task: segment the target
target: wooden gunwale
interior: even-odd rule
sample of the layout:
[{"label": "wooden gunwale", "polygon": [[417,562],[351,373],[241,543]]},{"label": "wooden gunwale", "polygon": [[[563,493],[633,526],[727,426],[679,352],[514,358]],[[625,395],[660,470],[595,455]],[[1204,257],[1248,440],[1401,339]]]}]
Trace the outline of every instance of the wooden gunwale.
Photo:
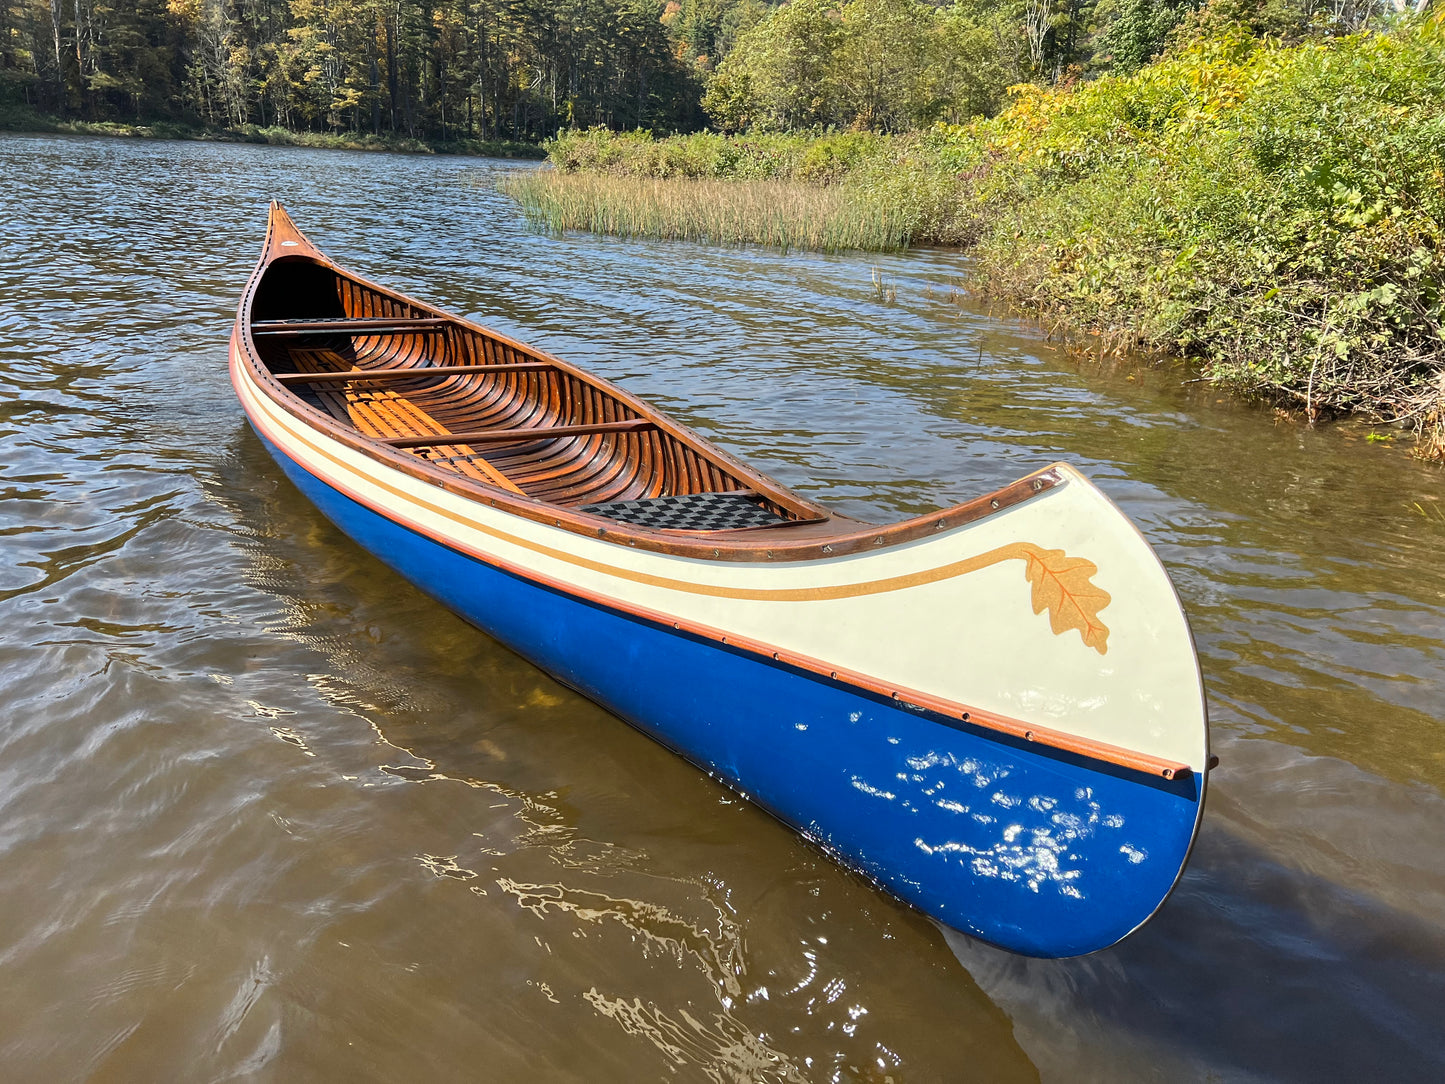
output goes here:
[{"label": "wooden gunwale", "polygon": [[[898,545],[974,522],[1024,502],[1064,482],[1058,467],[1047,467],[968,502],[884,527],[840,516],[801,497],[656,410],[627,391],[549,353],[385,287],[341,267],[314,247],[274,203],[262,256],[243,290],[236,319],[240,358],[252,383],[277,405],[309,427],[388,466],[451,493],[532,520],[639,549],[706,560],[773,563],[815,560]],[[584,513],[541,499],[472,480],[367,437],[295,395],[260,358],[248,317],[258,288],[273,262],[302,257],[336,273],[363,309],[374,306],[364,291],[372,291],[384,307],[411,310],[384,314],[385,318],[418,316],[441,319],[478,338],[484,354],[509,360],[518,354],[541,362],[657,423],[655,452],[667,453],[660,443],[663,432],[693,449],[700,458],[801,520],[796,524],[733,536],[731,532],[712,532],[700,537],[685,537]],[[653,483],[665,473],[656,470]]]}]

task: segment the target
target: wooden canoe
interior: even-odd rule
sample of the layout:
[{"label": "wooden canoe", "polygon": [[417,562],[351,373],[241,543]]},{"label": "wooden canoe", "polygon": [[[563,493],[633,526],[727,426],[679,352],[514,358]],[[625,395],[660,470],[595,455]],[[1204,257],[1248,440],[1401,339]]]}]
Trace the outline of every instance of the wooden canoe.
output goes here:
[{"label": "wooden canoe", "polygon": [[884,527],[852,520],[791,492],[618,387],[558,358],[369,281],[332,263],[272,204],[264,250],[240,302],[229,354],[232,380],[251,425],[295,485],[341,528],[408,579],[562,681],[686,756],[895,894],[954,927],[1011,950],[1037,956],[1074,956],[1111,945],[1155,914],[1181,874],[1200,820],[1210,759],[1203,689],[1188,625],[1163,566],[1133,525],[1077,471],[1060,463],[961,505]]}]

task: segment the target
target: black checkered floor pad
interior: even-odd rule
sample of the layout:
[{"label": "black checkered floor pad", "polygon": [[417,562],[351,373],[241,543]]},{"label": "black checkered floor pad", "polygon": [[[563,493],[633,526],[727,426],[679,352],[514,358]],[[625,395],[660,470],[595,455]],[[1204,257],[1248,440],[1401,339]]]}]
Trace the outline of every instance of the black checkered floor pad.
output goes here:
[{"label": "black checkered floor pad", "polygon": [[760,505],[752,494],[732,492],[683,495],[585,505],[580,510],[629,523],[652,528],[697,531],[717,531],[783,525],[791,522]]}]

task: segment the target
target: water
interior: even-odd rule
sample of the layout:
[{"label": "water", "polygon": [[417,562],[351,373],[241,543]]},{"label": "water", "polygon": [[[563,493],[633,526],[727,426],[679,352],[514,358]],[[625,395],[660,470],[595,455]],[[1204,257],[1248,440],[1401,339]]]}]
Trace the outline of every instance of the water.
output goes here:
[{"label": "water", "polygon": [[[1070,359],[1010,320],[947,299],[960,268],[949,253],[830,258],[531,234],[490,182],[509,163],[236,146],[7,136],[0,144],[0,687],[0,1061],[5,1079],[872,1080],[1425,1080],[1445,1077],[1445,475],[1353,426],[1310,430],[1210,392],[1176,369],[1111,371]],[[852,515],[887,520],[971,497],[1059,458],[1082,467],[1136,520],[1173,573],[1199,639],[1219,757],[1201,838],[1182,886],[1153,924],[1117,948],[1080,961],[1031,962],[967,941],[887,898],[685,763],[536,671],[399,580],[330,527],[288,484],[244,423],[225,376],[226,335],[274,195],[330,255],[381,281],[470,315],[618,380],[787,483]],[[898,287],[896,305],[873,299],[872,266]]]}]

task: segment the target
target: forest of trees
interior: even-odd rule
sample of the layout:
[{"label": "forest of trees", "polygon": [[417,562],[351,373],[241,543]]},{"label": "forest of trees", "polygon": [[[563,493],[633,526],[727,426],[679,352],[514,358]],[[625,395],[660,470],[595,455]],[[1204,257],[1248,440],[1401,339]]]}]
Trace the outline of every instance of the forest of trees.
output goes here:
[{"label": "forest of trees", "polygon": [[648,0],[0,0],[0,96],[52,115],[91,120],[172,119],[221,126],[258,125],[317,131],[387,132],[443,140],[460,136],[538,138],[570,125],[648,126],[683,129],[700,124],[699,89],[691,67],[679,61],[675,37],[662,22],[662,6]]},{"label": "forest of trees", "polygon": [[[1061,82],[1105,70],[1133,71],[1162,49],[1175,26],[1195,16],[1196,0],[791,0],[498,0],[0,0],[0,103],[66,119],[135,121],[163,119],[218,127],[273,126],[297,131],[393,134],[426,139],[540,139],[568,127],[691,131],[709,124],[727,130],[833,127],[895,131],[994,111],[1013,82]],[[1404,7],[1407,0],[1214,0],[1262,32],[1280,36],[1356,29],[1368,20]]]}]

